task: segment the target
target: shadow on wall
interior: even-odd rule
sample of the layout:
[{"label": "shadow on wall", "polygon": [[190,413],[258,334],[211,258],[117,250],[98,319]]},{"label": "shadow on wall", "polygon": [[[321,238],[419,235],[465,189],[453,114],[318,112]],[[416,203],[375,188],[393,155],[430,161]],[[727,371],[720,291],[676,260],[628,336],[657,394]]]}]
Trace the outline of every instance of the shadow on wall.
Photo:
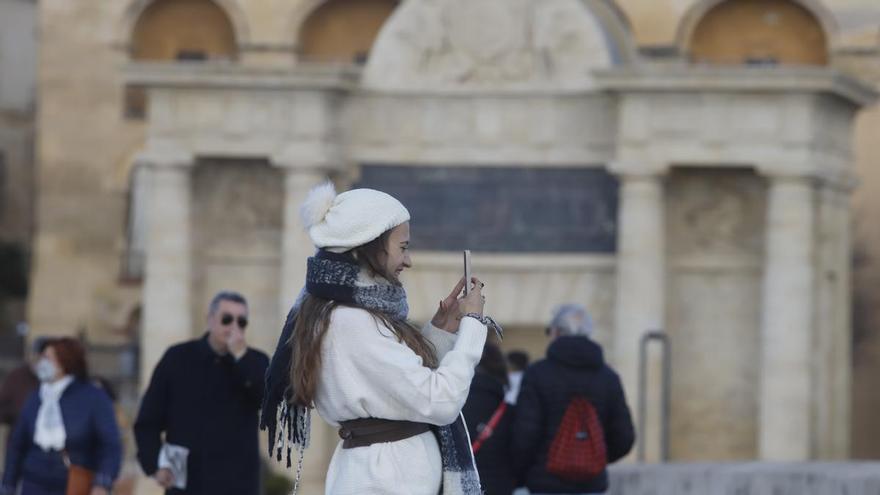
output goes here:
[{"label": "shadow on wall", "polygon": [[27,296],[28,290],[29,256],[26,250],[21,244],[14,242],[0,241],[0,359],[19,360],[23,355],[23,338],[17,331],[17,326],[24,318],[24,302]]},{"label": "shadow on wall", "polygon": [[877,324],[880,319],[880,286],[876,283],[880,276],[880,270],[863,241],[855,241],[852,256],[853,281],[852,296],[852,412],[851,457],[855,459],[880,459],[880,422],[876,421],[876,415],[880,407],[880,389],[876,385],[877,378],[880,374],[880,334]]}]

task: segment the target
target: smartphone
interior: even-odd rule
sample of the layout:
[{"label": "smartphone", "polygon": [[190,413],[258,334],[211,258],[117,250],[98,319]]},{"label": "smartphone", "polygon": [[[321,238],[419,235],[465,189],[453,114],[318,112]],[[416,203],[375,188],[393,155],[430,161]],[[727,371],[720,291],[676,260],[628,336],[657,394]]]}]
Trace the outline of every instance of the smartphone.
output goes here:
[{"label": "smartphone", "polygon": [[464,274],[465,282],[464,291],[465,296],[470,292],[471,282],[471,255],[470,250],[463,250]]}]

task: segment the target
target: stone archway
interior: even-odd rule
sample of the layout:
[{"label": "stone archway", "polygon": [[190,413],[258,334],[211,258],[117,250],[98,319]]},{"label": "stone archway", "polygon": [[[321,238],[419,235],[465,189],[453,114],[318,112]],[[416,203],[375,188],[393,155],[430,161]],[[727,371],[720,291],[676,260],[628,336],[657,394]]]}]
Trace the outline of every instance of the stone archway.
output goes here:
[{"label": "stone archway", "polygon": [[131,40],[131,57],[137,60],[191,60],[232,59],[236,57],[237,47],[234,27],[230,18],[218,4],[211,0],[156,0],[143,10],[133,28]]},{"label": "stone archway", "polygon": [[[350,62],[361,63],[365,62],[379,31],[398,5],[398,0],[329,0],[313,6],[306,17],[301,19],[296,28],[296,51],[303,60],[335,62]],[[303,14],[302,9],[297,14]]]},{"label": "stone archway", "polygon": [[682,52],[696,62],[715,64],[738,64],[775,63],[799,65],[824,65],[828,63],[831,50],[831,40],[837,29],[833,16],[819,3],[812,0],[731,1],[725,0],[705,0],[692,7],[684,17],[678,29],[677,44]]},{"label": "stone archway", "polygon": [[[119,23],[115,36],[118,45],[129,48],[132,40],[132,35],[139,20],[145,11],[160,0],[133,0],[124,11],[122,18]],[[240,6],[238,0],[209,0],[220,8],[227,17],[233,29],[235,41],[238,46],[248,45],[251,39],[249,27],[245,13]]]}]

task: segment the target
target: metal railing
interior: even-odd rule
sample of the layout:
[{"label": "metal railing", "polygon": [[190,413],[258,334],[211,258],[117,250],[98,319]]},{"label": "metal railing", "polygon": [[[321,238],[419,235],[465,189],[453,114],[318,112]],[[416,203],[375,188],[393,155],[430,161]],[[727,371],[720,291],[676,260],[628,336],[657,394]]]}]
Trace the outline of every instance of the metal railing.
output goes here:
[{"label": "metal railing", "polygon": [[639,350],[638,417],[638,430],[641,437],[638,442],[637,458],[639,462],[645,462],[646,456],[646,438],[645,434],[647,421],[648,406],[647,402],[648,376],[648,345],[653,341],[659,342],[662,353],[662,375],[660,433],[660,462],[667,462],[669,458],[669,426],[671,382],[671,347],[668,335],[662,330],[646,331],[640,339]]}]

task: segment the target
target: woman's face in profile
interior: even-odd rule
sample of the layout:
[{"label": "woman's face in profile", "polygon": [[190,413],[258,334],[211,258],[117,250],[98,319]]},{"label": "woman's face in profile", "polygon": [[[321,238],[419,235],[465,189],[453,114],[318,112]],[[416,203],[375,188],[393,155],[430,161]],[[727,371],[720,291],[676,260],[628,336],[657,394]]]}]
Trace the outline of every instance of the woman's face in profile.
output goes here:
[{"label": "woman's face in profile", "polygon": [[409,222],[405,222],[391,230],[386,248],[387,255],[384,268],[386,273],[398,279],[403,270],[412,266],[409,253],[410,231]]},{"label": "woman's face in profile", "polygon": [[54,381],[60,378],[64,375],[64,371],[58,359],[54,348],[51,345],[46,347],[42,354],[40,360],[42,363],[38,362],[38,369],[37,373],[40,377],[42,381]]}]

